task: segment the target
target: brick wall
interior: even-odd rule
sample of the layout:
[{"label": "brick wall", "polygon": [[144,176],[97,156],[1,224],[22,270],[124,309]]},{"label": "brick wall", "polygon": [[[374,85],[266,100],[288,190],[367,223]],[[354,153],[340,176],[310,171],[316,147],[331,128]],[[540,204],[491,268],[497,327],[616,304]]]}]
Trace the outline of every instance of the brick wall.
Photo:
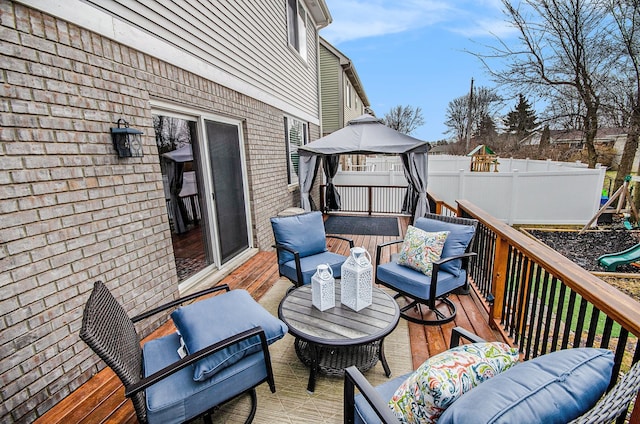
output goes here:
[{"label": "brick wall", "polygon": [[[103,280],[132,316],[177,296],[178,288],[149,100],[153,98],[196,107],[243,120],[249,179],[250,199],[255,245],[268,250],[273,241],[268,218],[287,206],[298,205],[298,190],[287,190],[282,112],[274,108],[73,25],[7,0],[0,2],[0,97],[0,310],[0,371],[1,391],[0,422],[30,422],[57,403],[104,366],[77,336],[84,304],[95,280]],[[117,159],[108,131],[119,118],[125,118],[132,127],[143,130],[144,158]],[[139,327],[142,337],[157,327],[158,320]],[[312,140],[318,137],[319,128],[312,126]]]}]

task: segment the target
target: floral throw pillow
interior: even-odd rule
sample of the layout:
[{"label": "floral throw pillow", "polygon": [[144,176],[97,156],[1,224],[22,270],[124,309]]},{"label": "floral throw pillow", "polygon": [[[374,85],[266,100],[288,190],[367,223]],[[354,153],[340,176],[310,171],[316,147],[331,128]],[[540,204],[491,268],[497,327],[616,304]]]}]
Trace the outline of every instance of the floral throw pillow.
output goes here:
[{"label": "floral throw pillow", "polygon": [[431,276],[433,262],[439,260],[449,231],[433,232],[427,232],[409,224],[404,241],[401,248],[397,263],[401,265],[406,266],[421,272],[427,276]]},{"label": "floral throw pillow", "polygon": [[457,399],[465,393],[484,381],[499,374],[517,363],[520,358],[517,349],[500,342],[483,342],[458,346],[428,359],[401,384],[394,394],[389,402],[390,407],[402,423],[415,424],[436,423],[443,411]]}]

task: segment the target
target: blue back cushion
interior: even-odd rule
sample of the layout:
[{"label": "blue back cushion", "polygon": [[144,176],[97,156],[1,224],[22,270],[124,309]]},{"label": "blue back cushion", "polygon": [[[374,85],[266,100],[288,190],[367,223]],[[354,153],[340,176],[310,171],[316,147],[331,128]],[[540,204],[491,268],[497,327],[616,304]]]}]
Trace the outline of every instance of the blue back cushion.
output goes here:
[{"label": "blue back cushion", "polygon": [[[466,250],[469,243],[475,233],[475,229],[473,225],[467,225],[457,224],[421,217],[415,221],[414,226],[428,232],[432,232],[449,231],[441,256],[441,259],[463,254]],[[462,261],[459,259],[442,264],[440,268],[458,277],[461,272]]]},{"label": "blue back cushion", "polygon": [[[246,290],[233,290],[226,293],[208,298],[177,309],[171,314],[171,318],[183,338],[188,351],[191,354],[222,340],[258,326],[262,326],[269,344],[283,337],[287,331],[287,326],[256,302]],[[195,364],[194,375],[194,380],[203,381],[248,355],[260,350],[260,339],[256,336],[235,344],[202,359]]]},{"label": "blue back cushion", "polygon": [[[299,215],[271,218],[271,222],[274,234],[275,242],[293,249],[299,252],[300,257],[304,257],[327,251],[324,223],[321,212],[317,211]],[[284,251],[280,251],[278,257],[279,264],[283,264],[295,258],[291,253]]]},{"label": "blue back cushion", "polygon": [[522,363],[482,383],[465,394],[456,401],[441,415],[438,424],[448,424],[472,422],[477,424],[520,423],[566,423],[578,417],[593,407],[605,391],[610,381],[615,357],[611,351],[593,348],[575,348],[553,352]]}]

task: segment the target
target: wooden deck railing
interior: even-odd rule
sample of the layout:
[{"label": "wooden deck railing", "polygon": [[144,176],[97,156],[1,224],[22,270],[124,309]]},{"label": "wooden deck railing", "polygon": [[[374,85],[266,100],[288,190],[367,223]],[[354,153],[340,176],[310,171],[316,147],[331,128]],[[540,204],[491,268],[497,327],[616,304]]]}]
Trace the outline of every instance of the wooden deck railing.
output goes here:
[{"label": "wooden deck railing", "polygon": [[[472,276],[479,294],[487,301],[491,324],[514,342],[527,359],[561,349],[576,347],[597,347],[612,350],[615,355],[614,373],[611,384],[615,384],[621,372],[627,371],[632,363],[640,360],[640,303],[569,260],[552,249],[498,220],[468,201],[458,201],[458,215],[478,219],[479,223],[473,247],[478,256],[473,265]],[[630,422],[640,422],[640,399],[637,398]]]}]

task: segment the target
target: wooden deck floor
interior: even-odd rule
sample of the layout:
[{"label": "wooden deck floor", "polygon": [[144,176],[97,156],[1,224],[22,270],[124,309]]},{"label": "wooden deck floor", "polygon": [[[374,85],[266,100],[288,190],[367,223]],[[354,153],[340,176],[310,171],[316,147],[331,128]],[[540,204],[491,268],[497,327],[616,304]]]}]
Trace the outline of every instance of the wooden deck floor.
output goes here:
[{"label": "wooden deck floor", "polygon": [[[105,368],[73,393],[62,401],[36,422],[49,424],[74,422],[83,423],[111,422],[116,423],[137,423],[132,403],[124,398],[124,390],[119,380],[109,368]],[[475,295],[460,296],[454,295],[452,299],[459,309],[454,322],[440,326],[425,326],[409,323],[412,356],[414,369],[429,357],[447,349],[452,328],[457,325],[468,329],[488,340],[493,340],[500,337],[490,329],[487,323],[486,313]],[[233,289],[247,289],[255,299],[259,300],[279,278],[276,263],[275,252],[260,252],[221,281]],[[377,244],[397,239],[391,236],[377,236],[345,235],[352,238],[356,246],[364,246],[374,257]],[[159,337],[176,331],[170,321],[150,335],[147,339]],[[346,254],[348,250],[347,244],[329,240],[328,249]],[[409,221],[408,217],[399,217],[400,234],[405,234]]]}]

